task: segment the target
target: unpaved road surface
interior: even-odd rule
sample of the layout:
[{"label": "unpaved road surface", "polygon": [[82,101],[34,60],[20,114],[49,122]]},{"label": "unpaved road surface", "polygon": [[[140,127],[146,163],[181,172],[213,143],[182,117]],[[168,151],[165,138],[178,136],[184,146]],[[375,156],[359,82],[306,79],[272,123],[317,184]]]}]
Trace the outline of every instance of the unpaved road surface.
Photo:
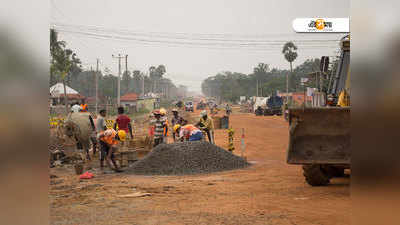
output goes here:
[{"label": "unpaved road surface", "polygon": [[[324,187],[312,187],[305,183],[300,166],[287,165],[285,160],[288,137],[288,124],[280,117],[257,117],[251,114],[232,114],[230,120],[231,124],[236,131],[235,136],[235,154],[240,154],[240,146],[241,128],[245,128],[246,153],[247,159],[254,164],[246,169],[209,174],[185,176],[142,176],[122,174],[104,174],[95,172],[96,178],[80,182],[71,167],[52,168],[49,172],[59,177],[51,179],[49,198],[50,204],[51,224],[150,224],[212,224],[253,225],[257,224],[290,225],[343,225],[350,224],[350,178],[339,178],[333,179],[331,185]],[[217,130],[216,135],[216,144],[227,149],[228,134],[226,130]],[[136,192],[148,193],[152,196],[136,197],[122,197]]]}]

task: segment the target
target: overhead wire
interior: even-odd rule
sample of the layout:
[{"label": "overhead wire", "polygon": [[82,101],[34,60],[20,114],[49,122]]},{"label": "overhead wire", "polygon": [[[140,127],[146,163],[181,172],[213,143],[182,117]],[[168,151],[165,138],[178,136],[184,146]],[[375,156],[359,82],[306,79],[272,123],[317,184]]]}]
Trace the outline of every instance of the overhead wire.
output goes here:
[{"label": "overhead wire", "polygon": [[[275,43],[262,43],[264,44],[259,43],[255,44],[256,43],[240,43],[206,42],[190,42],[170,40],[151,39],[139,38],[127,36],[123,36],[112,34],[104,34],[94,33],[83,31],[78,31],[62,29],[56,29],[60,32],[63,32],[77,34],[97,38],[108,40],[126,40],[139,42],[144,43],[155,43],[159,44],[180,45],[202,46],[213,47],[239,47],[256,48],[263,47],[263,49],[266,47],[270,47],[270,48],[275,46],[280,48],[283,44]],[[303,43],[301,40],[296,43],[299,47],[308,48],[322,48],[326,47],[331,48],[337,48],[337,45],[326,45],[319,43],[307,43],[309,44]]]}]

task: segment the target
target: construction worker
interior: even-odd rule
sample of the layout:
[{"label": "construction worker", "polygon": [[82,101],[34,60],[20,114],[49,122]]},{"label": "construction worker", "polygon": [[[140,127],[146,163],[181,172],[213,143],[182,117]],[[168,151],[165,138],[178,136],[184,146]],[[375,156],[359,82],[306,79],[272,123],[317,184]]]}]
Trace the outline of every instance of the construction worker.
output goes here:
[{"label": "construction worker", "polygon": [[228,116],[232,113],[232,109],[228,103],[226,105],[226,115]]},{"label": "construction worker", "polygon": [[[171,121],[172,125],[172,127],[176,127],[174,126],[178,124],[181,125],[183,124],[183,118],[179,116],[178,110],[175,107],[173,110],[172,108],[173,117]],[[174,142],[176,138],[176,134],[174,131],[173,133],[173,138]]]},{"label": "construction worker", "polygon": [[84,102],[86,101],[82,100],[82,104],[79,106],[81,107],[80,112],[87,112],[88,110],[88,105]]},{"label": "construction worker", "polygon": [[71,110],[71,112],[80,112],[81,111],[81,107],[78,102],[76,102],[72,105]]},{"label": "construction worker", "polygon": [[[96,120],[96,135],[107,130],[107,128],[105,120],[106,115],[106,111],[105,109],[101,109],[99,112],[99,115]],[[93,146],[93,155],[97,154],[96,153],[96,148],[97,147]],[[101,154],[102,154],[101,150],[100,153]],[[102,157],[101,155],[100,157]],[[93,140],[92,141],[93,143]],[[96,144],[97,146],[97,143]]]},{"label": "construction worker", "polygon": [[104,160],[106,160],[107,165],[112,169],[117,172],[122,172],[118,167],[118,165],[116,164],[114,152],[118,149],[118,145],[119,141],[125,141],[126,139],[126,134],[124,130],[120,130],[117,132],[113,129],[108,129],[104,131],[103,131],[98,134],[98,137],[100,144],[101,157],[100,162],[100,168],[103,169],[104,165]]},{"label": "construction worker", "polygon": [[168,131],[169,122],[167,116],[167,112],[165,108],[161,108],[160,110],[161,118],[164,122],[165,127],[164,125],[163,138],[163,142],[166,143],[167,143]]},{"label": "construction worker", "polygon": [[344,88],[344,90],[340,92],[337,105],[341,107],[345,107],[350,105],[350,98],[346,90]]},{"label": "construction worker", "polygon": [[200,121],[195,125],[201,128],[206,134],[207,134],[209,142],[213,144],[214,144],[214,139],[213,135],[214,131],[214,126],[213,121],[212,119],[208,117],[207,112],[208,111],[204,110],[200,113],[201,116]]},{"label": "construction worker", "polygon": [[155,119],[151,121],[151,124],[154,125],[155,129],[154,130],[154,147],[155,147],[160,144],[163,143],[164,135],[164,133],[165,121],[162,119],[161,114],[159,110],[156,110],[153,112]]},{"label": "construction worker", "polygon": [[125,132],[130,134],[130,138],[134,139],[133,138],[133,134],[132,129],[131,122],[130,118],[126,115],[124,113],[124,109],[121,105],[119,108],[118,106],[118,116],[115,121],[114,126],[113,125],[114,130],[117,130],[117,124],[118,126],[118,130],[124,130]]},{"label": "construction worker", "polygon": [[177,142],[178,140],[181,141],[183,141],[178,139],[179,135],[179,133],[181,125],[179,124],[175,124],[173,127],[173,134],[174,142]]},{"label": "construction worker", "polygon": [[182,126],[178,124],[176,126],[175,124],[174,131],[175,133],[179,134],[178,139],[180,141],[199,141],[203,139],[203,135],[200,129],[191,124],[190,124],[183,126]]}]

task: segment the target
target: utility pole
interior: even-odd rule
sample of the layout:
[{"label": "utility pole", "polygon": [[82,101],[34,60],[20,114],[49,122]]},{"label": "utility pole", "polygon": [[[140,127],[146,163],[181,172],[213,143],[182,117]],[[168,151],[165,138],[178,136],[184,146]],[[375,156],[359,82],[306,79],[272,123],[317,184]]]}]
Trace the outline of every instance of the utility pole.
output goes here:
[{"label": "utility pole", "polygon": [[112,55],[113,58],[117,58],[118,60],[119,69],[118,70],[118,75],[117,90],[118,88],[117,93],[117,103],[119,107],[120,105],[120,88],[121,72],[121,59],[124,57],[120,55],[122,54],[118,54],[118,56],[116,56]]},{"label": "utility pole", "polygon": [[288,76],[288,72],[286,75],[286,104],[288,104],[289,98],[289,91],[288,93],[289,89],[288,79],[289,81]]},{"label": "utility pole", "polygon": [[95,85],[96,89],[95,93],[96,91],[95,96],[95,111],[97,115],[98,111],[98,80],[99,64],[99,59],[97,59],[96,71],[95,76],[95,83],[96,81]]},{"label": "utility pole", "polygon": [[[128,55],[125,55],[125,72],[127,76],[128,74]],[[129,84],[130,86],[129,81],[127,85],[127,90],[126,91],[130,90],[129,89]]]},{"label": "utility pole", "polygon": [[127,74],[128,71],[128,55],[125,55],[125,61],[126,67],[125,70]]},{"label": "utility pole", "polygon": [[145,75],[146,74],[142,73],[142,95],[144,96],[145,92],[145,88],[144,90],[145,86],[144,87],[145,80]]},{"label": "utility pole", "polygon": [[258,90],[259,92],[258,87],[258,78],[256,81],[256,97],[258,97]]},{"label": "utility pole", "polygon": [[[91,88],[93,87],[90,85],[90,81],[89,84],[85,85],[87,86],[87,96],[91,95],[92,93],[93,88],[92,90]],[[93,76],[95,72],[94,71],[92,66],[90,66],[90,70],[93,74]]]}]

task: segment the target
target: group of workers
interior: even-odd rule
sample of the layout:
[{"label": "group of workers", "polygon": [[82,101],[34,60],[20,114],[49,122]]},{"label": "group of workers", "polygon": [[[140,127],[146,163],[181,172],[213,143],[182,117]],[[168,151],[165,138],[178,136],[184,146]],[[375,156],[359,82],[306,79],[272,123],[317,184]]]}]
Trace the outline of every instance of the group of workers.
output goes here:
[{"label": "group of workers", "polygon": [[[93,155],[96,155],[97,146],[99,143],[100,161],[100,169],[104,169],[104,161],[106,161],[106,164],[112,169],[117,172],[121,172],[119,167],[115,160],[115,156],[114,154],[120,145],[121,140],[125,144],[128,138],[133,138],[132,126],[131,125],[131,120],[128,116],[124,114],[124,107],[118,107],[118,116],[115,121],[113,128],[108,128],[106,124],[106,115],[107,113],[105,109],[100,110],[95,124],[90,114],[89,117],[90,123],[93,130],[91,137],[91,141],[93,145]],[[76,103],[71,107],[71,113],[83,112],[87,112],[87,105],[80,105]],[[87,158],[90,160],[90,157]]]},{"label": "group of workers", "polygon": [[[89,114],[89,117],[93,132],[90,139],[93,145],[93,155],[96,155],[97,146],[99,146],[100,158],[100,168],[104,169],[104,160],[110,168],[117,172],[121,171],[116,162],[114,154],[120,145],[121,141],[127,144],[127,139],[133,138],[133,133],[131,124],[131,120],[128,116],[124,114],[124,107],[118,107],[118,115],[112,128],[108,128],[106,124],[106,115],[107,113],[105,109],[100,110],[95,122]],[[183,118],[179,115],[178,109],[172,109],[171,128],[167,115],[167,111],[163,108],[152,112],[154,119],[149,122],[153,126],[154,147],[162,143],[166,143],[169,129],[173,130],[172,135],[174,142],[195,141],[203,140],[204,136],[207,136],[210,143],[214,143],[214,127],[212,119],[208,115],[206,110],[202,110],[200,120],[195,124],[188,124],[188,121]],[[87,105],[80,105],[76,103],[71,108],[71,113],[83,112],[87,112]]]},{"label": "group of workers", "polygon": [[[172,113],[171,126],[173,132],[172,135],[174,142],[193,141],[198,141],[203,139],[206,134],[210,143],[214,143],[214,137],[213,135],[214,127],[212,119],[208,117],[207,111],[205,110],[201,112],[201,117],[198,123],[194,124],[188,124],[188,121],[181,117],[177,109],[172,109]],[[162,109],[153,111],[154,118],[151,122],[154,128],[154,147],[162,143],[165,143],[168,135],[169,124],[165,109]]]}]

